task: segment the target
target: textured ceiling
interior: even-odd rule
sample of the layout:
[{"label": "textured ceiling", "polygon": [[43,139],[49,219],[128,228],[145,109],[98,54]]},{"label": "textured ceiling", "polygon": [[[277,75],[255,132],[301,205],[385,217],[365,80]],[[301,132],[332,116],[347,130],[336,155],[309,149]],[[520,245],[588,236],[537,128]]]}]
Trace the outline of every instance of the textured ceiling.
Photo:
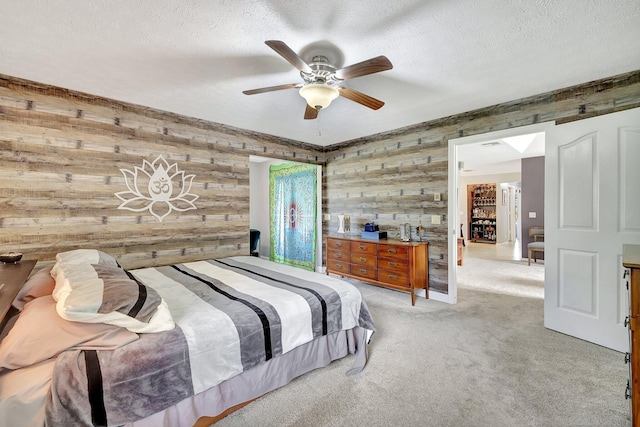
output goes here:
[{"label": "textured ceiling", "polygon": [[[295,140],[325,146],[540,93],[640,69],[640,0],[391,0],[305,2],[294,0],[251,1],[245,0],[91,0],[0,0],[0,73],[72,89]],[[294,89],[248,96],[242,90],[302,81],[299,72],[263,42],[270,39],[282,40],[297,53],[309,52],[309,46],[326,45],[335,47],[330,54],[348,65],[385,54],[395,67],[391,70],[346,81],[345,85],[386,102],[377,112],[341,97],[320,113],[318,120],[303,120],[305,102]]]}]

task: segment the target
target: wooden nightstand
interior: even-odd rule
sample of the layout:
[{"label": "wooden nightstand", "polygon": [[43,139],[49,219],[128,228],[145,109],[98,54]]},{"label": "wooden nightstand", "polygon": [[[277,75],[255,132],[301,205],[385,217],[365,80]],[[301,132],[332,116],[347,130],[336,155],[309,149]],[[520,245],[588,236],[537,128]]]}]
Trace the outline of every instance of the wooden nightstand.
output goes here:
[{"label": "wooden nightstand", "polygon": [[4,325],[4,319],[10,308],[13,301],[21,288],[27,280],[30,274],[37,262],[36,260],[23,260],[15,264],[0,263],[0,285],[4,284],[0,290],[0,330]]}]

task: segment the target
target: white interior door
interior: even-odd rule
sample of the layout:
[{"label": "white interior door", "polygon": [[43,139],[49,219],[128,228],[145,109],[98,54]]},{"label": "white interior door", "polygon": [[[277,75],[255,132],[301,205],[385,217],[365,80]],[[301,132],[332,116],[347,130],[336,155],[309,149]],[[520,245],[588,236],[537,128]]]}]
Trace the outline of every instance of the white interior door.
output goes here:
[{"label": "white interior door", "polygon": [[545,175],[545,287],[544,324],[548,328],[620,351],[628,351],[628,331],[624,324],[627,308],[626,291],[622,284],[621,256],[623,243],[640,243],[640,108],[556,126],[546,134]]}]

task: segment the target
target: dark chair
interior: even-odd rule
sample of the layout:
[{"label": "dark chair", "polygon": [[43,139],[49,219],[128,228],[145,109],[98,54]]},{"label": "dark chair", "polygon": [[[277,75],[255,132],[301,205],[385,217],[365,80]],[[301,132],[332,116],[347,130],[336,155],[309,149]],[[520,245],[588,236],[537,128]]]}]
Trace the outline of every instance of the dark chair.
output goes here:
[{"label": "dark chair", "polygon": [[259,257],[259,247],[260,235],[260,231],[256,229],[250,229],[250,255],[253,256]]}]

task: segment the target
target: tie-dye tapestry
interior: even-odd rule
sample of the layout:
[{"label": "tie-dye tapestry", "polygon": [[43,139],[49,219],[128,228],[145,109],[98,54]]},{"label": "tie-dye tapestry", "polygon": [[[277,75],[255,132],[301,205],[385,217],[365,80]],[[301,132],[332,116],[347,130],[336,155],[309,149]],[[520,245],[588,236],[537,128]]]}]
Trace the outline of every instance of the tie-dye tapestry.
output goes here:
[{"label": "tie-dye tapestry", "polygon": [[270,260],[314,271],[315,267],[317,192],[317,166],[297,164],[284,164],[270,167],[269,181],[270,201]]}]

